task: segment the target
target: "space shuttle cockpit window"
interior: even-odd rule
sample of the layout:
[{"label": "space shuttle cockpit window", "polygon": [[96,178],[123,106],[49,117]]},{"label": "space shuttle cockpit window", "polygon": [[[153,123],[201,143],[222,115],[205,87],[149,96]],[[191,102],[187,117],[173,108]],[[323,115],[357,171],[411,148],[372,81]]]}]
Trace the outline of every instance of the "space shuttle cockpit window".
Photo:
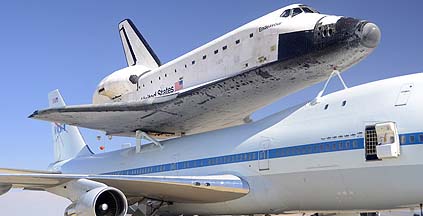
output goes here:
[{"label": "space shuttle cockpit window", "polygon": [[289,17],[291,13],[291,9],[288,9],[284,11],[280,16],[281,17]]},{"label": "space shuttle cockpit window", "polygon": [[306,7],[302,7],[303,11],[306,13],[314,13],[311,9]]},{"label": "space shuttle cockpit window", "polygon": [[293,17],[303,12],[300,8],[294,8],[293,10],[292,17]]},{"label": "space shuttle cockpit window", "polygon": [[302,10],[306,13],[320,13],[318,11],[313,8],[310,7],[305,5],[302,5],[300,6]]}]

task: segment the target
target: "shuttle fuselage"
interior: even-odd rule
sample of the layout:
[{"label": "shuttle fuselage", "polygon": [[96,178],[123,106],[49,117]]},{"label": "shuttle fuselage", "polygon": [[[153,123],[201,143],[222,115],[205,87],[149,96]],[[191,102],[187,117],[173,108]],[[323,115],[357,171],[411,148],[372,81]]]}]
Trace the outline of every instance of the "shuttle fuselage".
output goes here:
[{"label": "shuttle fuselage", "polygon": [[[238,28],[172,61],[155,68],[148,67],[141,64],[136,64],[118,71],[105,78],[98,86],[93,97],[93,104],[117,102],[152,101],[156,98],[162,97],[193,88],[212,82],[222,80],[217,86],[218,90],[208,90],[210,96],[207,100],[207,109],[203,107],[203,103],[199,102],[198,107],[190,107],[189,116],[182,113],[179,120],[168,118],[169,121],[186,121],[194,118],[208,126],[203,130],[198,130],[198,122],[190,122],[196,127],[178,126],[174,128],[161,128],[155,132],[173,134],[192,134],[239,124],[254,111],[280,98],[324,80],[335,70],[344,71],[364,58],[377,46],[380,39],[380,32],[376,25],[363,20],[359,20],[345,17],[321,14],[306,6],[296,5],[291,5],[273,12]],[[223,113],[227,113],[221,121],[216,115]],[[152,124],[149,120],[144,119],[142,125]],[[107,130],[108,134],[125,135],[113,132]],[[131,37],[130,33],[124,33],[124,37]],[[216,119],[214,123],[205,119]],[[218,98],[225,97],[224,101]],[[126,28],[122,23],[122,29]]]}]

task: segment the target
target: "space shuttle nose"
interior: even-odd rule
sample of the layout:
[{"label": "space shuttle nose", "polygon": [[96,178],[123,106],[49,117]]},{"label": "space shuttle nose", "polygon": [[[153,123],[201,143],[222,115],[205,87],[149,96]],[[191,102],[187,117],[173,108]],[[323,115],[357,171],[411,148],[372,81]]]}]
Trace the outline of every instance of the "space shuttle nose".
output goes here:
[{"label": "space shuttle nose", "polygon": [[379,44],[381,37],[381,32],[379,28],[376,24],[372,23],[368,22],[370,23],[366,23],[362,28],[362,32],[360,37],[361,39],[361,41],[360,41],[362,45],[368,48],[374,48]]}]

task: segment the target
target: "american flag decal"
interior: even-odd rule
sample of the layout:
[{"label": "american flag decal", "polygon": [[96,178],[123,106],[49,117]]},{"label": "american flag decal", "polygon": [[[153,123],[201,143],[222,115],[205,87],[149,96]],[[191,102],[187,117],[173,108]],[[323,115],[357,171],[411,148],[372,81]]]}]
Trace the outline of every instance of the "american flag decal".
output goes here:
[{"label": "american flag decal", "polygon": [[174,87],[175,87],[175,91],[179,91],[179,90],[183,89],[183,79],[178,80],[180,81],[175,82]]}]

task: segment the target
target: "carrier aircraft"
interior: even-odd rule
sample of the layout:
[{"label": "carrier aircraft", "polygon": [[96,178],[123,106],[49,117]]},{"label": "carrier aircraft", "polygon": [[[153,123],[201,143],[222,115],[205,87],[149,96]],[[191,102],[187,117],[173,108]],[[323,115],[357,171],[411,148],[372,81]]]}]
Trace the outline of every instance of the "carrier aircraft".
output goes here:
[{"label": "carrier aircraft", "polygon": [[[421,182],[421,172],[423,164],[423,118],[421,114],[423,107],[423,72],[369,83],[320,96],[314,100],[290,108],[258,121],[228,128],[162,141],[160,146],[146,143],[138,152],[135,147],[93,155],[76,127],[62,124],[52,124],[56,160],[49,167],[49,171],[0,169],[0,194],[6,193],[12,187],[30,190],[43,190],[69,199],[73,202],[65,211],[65,215],[94,216],[122,216],[128,213],[151,215],[236,215],[301,213],[308,214],[321,213],[354,214],[398,208],[414,208],[423,202]],[[57,90],[49,94],[50,107],[65,106],[64,101]]]},{"label": "carrier aircraft", "polygon": [[255,111],[285,96],[327,79],[334,70],[342,72],[365,58],[377,47],[381,36],[379,28],[372,22],[348,17],[322,14],[309,6],[295,4],[277,10],[250,22],[176,59],[163,65],[145,39],[130,20],[124,20],[118,26],[128,66],[109,75],[100,82],[93,96],[92,104],[57,107],[36,111],[29,117],[48,121],[56,122],[104,131],[108,135],[126,136],[147,135],[153,138],[163,138],[200,133],[250,122],[249,116]]}]

